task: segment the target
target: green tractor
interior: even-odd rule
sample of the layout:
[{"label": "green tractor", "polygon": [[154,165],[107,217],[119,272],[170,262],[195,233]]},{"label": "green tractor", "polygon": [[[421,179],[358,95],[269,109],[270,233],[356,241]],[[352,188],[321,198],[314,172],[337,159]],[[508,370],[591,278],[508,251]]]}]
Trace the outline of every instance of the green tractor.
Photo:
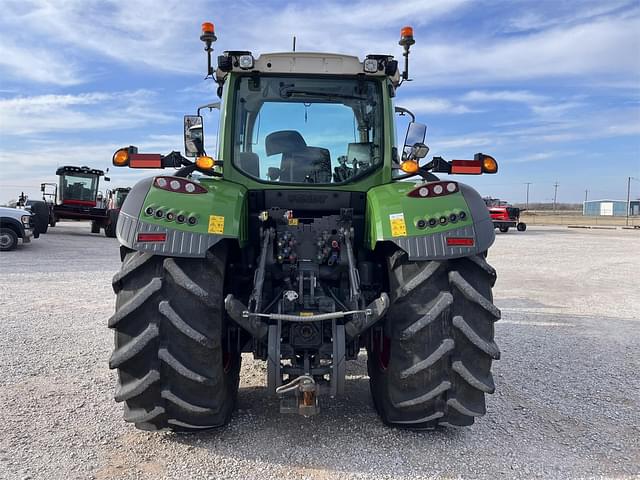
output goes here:
[{"label": "green tractor", "polygon": [[[497,162],[488,155],[476,154],[473,160],[446,161],[438,156],[420,166],[429,149],[424,142],[426,130],[407,109],[393,106],[396,90],[408,77],[408,57],[414,34],[409,27],[402,29],[400,45],[404,47],[404,71],[400,74],[398,62],[388,55],[368,55],[364,61],[346,55],[296,52],[254,55],[246,51],[225,51],[214,70],[211,61],[212,44],[216,39],[212,24],[204,23],[201,37],[221,102],[204,106],[221,109],[216,159],[205,154],[202,116],[189,114],[184,121],[185,157],[175,151],[167,155],[140,153],[133,145],[116,151],[112,164],[137,168],[177,168],[175,172],[144,179],[131,189],[121,210],[115,231],[121,245],[122,268],[113,278],[117,309],[107,324],[115,331],[115,348],[108,364],[119,372],[115,400],[124,403],[124,419],[145,430],[194,431],[222,426],[230,420],[238,390],[242,352],[266,362],[267,391],[280,399],[280,412],[317,415],[325,398],[339,396],[345,391],[345,365],[366,348],[372,401],[383,422],[391,426],[422,429],[445,425],[466,426],[485,413],[485,394],[495,391],[490,364],[501,355],[494,339],[494,322],[501,317],[491,298],[496,273],[485,257],[494,240],[493,224],[481,196],[470,187],[449,179],[441,180],[435,175],[497,173]],[[411,116],[403,148],[396,148],[395,114]]]}]

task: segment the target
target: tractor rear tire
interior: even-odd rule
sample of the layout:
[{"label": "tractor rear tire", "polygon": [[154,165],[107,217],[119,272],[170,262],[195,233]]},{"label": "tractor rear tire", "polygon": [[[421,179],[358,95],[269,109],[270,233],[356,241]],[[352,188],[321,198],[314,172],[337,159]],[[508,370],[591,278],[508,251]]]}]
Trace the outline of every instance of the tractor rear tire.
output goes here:
[{"label": "tractor rear tire", "polygon": [[517,231],[522,232],[526,231],[527,226],[525,223],[521,222],[516,225]]},{"label": "tractor rear tire", "polygon": [[226,245],[218,244],[202,259],[164,257],[138,252],[128,252],[123,261],[121,271],[114,276],[113,287],[117,294],[116,311],[107,324],[115,330],[115,349],[109,361],[110,368],[117,368],[119,380],[115,395],[116,402],[125,402],[124,419],[144,430],[198,431],[223,426],[229,421],[234,407],[239,383],[240,353],[228,353],[223,350],[224,305],[223,301],[226,260]]},{"label": "tractor rear tire", "polygon": [[96,221],[91,221],[91,233],[100,233],[101,225]]},{"label": "tractor rear tire", "polygon": [[388,260],[391,304],[385,318],[383,335],[373,339],[368,349],[368,366],[372,396],[377,411],[386,425],[416,429],[429,429],[441,425],[465,426],[473,424],[474,418],[486,414],[485,393],[493,393],[495,388],[490,369],[492,361],[499,359],[500,352],[494,341],[494,322],[500,318],[500,312],[492,303],[492,288],[496,278],[495,270],[486,262],[484,255],[445,261],[409,262],[405,251],[396,251]]},{"label": "tractor rear tire", "polygon": [[45,202],[41,201],[34,201],[30,206],[34,226],[40,234],[46,234],[49,226],[49,208]]},{"label": "tractor rear tire", "polygon": [[509,231],[509,227],[507,226],[500,226],[499,228],[500,232],[505,233],[507,233]]},{"label": "tractor rear tire", "polygon": [[108,224],[106,224],[104,228],[105,236],[111,238],[116,238],[116,226],[119,214],[119,210],[110,210],[108,213],[109,217]]}]

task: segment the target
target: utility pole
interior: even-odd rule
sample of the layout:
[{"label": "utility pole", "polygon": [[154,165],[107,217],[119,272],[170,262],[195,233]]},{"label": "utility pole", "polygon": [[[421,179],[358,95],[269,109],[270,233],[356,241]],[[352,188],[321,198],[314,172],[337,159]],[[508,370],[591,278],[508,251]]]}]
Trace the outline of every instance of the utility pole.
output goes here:
[{"label": "utility pole", "polygon": [[554,194],[553,205],[553,209],[554,213],[556,211],[557,195],[557,191],[559,184],[557,181],[554,184]]},{"label": "utility pole", "polygon": [[630,188],[631,178],[633,177],[628,177],[627,193],[627,197],[626,226],[629,226],[629,221],[630,203]]},{"label": "utility pole", "polygon": [[588,189],[585,189],[585,197],[583,205],[583,209],[582,214],[585,215],[586,215],[586,204],[588,200]]},{"label": "utility pole", "polygon": [[526,188],[526,204],[525,209],[528,210],[529,206],[529,187],[531,184],[531,182],[525,182]]}]

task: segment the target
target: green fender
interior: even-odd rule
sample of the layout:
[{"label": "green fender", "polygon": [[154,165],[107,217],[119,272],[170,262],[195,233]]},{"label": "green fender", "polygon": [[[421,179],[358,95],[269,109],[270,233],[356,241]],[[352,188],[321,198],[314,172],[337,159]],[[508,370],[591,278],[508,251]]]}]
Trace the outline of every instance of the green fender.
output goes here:
[{"label": "green fender", "polygon": [[[410,260],[432,260],[465,257],[486,251],[496,238],[488,210],[479,194],[469,186],[455,182],[458,186],[458,191],[437,197],[415,198],[407,195],[420,184],[412,182],[395,182],[371,188],[367,193],[367,206],[365,228],[365,246],[371,250],[383,242],[391,242],[407,252]],[[473,244],[464,246],[450,246],[447,237],[473,239]],[[437,222],[434,226],[433,219]]]},{"label": "green fender", "polygon": [[[247,189],[241,185],[218,178],[203,178],[196,182],[205,189],[207,193],[179,193],[165,190],[154,186],[154,176],[143,180],[134,186],[124,202],[117,224],[116,235],[123,245],[134,250],[145,251],[160,255],[184,257],[204,257],[208,249],[221,240],[226,238],[236,240],[241,248],[247,244]],[[151,238],[158,241],[141,241],[140,234],[156,233],[161,235]],[[186,179],[162,175],[169,181],[175,179],[184,181]],[[185,222],[177,221],[184,216]]]}]

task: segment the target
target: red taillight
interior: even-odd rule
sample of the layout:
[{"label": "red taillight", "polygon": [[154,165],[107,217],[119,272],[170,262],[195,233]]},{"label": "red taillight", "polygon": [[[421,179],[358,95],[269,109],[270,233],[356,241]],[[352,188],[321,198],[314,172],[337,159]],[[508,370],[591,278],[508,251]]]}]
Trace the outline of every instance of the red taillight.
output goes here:
[{"label": "red taillight", "polygon": [[138,233],[137,240],[139,242],[165,242],[166,240],[166,233]]},{"label": "red taillight", "polygon": [[457,182],[452,182],[445,181],[441,182],[426,183],[417,187],[408,193],[408,196],[416,198],[421,198],[438,197],[458,192],[459,188]]},{"label": "red taillight", "polygon": [[162,156],[159,154],[145,154],[131,153],[129,156],[129,168],[162,168]]},{"label": "red taillight", "polygon": [[192,194],[200,194],[207,193],[207,190],[197,183],[187,180],[183,178],[160,176],[154,179],[154,186],[161,189],[177,193]]},{"label": "red taillight", "polygon": [[472,237],[447,237],[446,240],[447,246],[461,246],[470,247],[474,246],[474,238]]},{"label": "red taillight", "polygon": [[476,160],[451,160],[451,174],[482,174],[482,161]]}]

